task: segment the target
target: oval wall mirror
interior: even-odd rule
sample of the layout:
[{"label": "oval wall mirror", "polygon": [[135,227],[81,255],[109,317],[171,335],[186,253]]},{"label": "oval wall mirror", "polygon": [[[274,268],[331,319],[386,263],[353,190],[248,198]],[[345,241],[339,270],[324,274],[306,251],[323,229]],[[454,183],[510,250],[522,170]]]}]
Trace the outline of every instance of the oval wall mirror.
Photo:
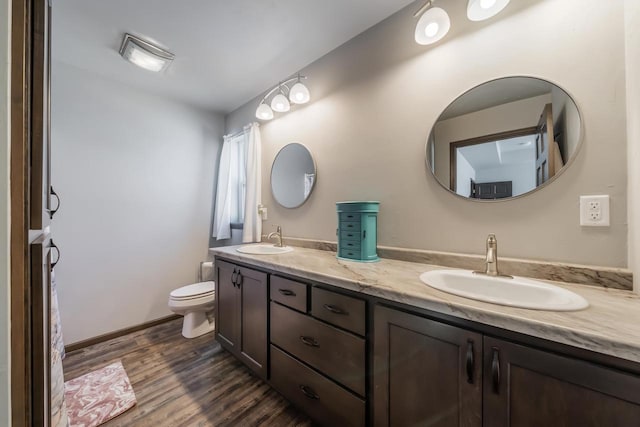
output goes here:
[{"label": "oval wall mirror", "polygon": [[451,192],[461,197],[481,201],[510,199],[530,193],[554,180],[572,161],[580,147],[582,125],[580,113],[574,101],[562,88],[545,80],[529,77],[508,77],[487,82],[468,91],[451,103],[442,113],[431,130],[426,149],[427,165],[440,184]]},{"label": "oval wall mirror", "polygon": [[299,143],[291,143],[282,148],[277,154],[272,166],[271,173],[271,185],[272,193],[277,203],[286,208],[295,208],[301,206],[309,197],[315,185],[317,175],[315,162],[309,150],[303,145]]}]

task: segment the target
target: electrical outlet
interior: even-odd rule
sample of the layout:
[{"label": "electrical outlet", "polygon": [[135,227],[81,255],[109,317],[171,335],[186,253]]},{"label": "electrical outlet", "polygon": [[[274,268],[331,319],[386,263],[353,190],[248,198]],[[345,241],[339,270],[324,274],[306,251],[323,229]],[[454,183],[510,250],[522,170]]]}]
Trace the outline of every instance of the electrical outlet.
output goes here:
[{"label": "electrical outlet", "polygon": [[605,227],[610,225],[610,199],[608,195],[595,195],[591,196],[580,196],[580,225],[582,226]]}]

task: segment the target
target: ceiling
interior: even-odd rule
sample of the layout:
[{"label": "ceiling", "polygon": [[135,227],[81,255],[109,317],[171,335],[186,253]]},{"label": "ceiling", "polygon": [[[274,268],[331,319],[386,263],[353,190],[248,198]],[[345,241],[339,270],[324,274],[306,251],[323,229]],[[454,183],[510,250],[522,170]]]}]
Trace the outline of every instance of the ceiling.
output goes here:
[{"label": "ceiling", "polygon": [[463,147],[458,149],[460,154],[464,156],[474,170],[478,171],[480,170],[497,168],[502,166],[513,165],[528,163],[535,161],[535,135],[529,135],[527,136],[517,137],[499,141],[480,144]]},{"label": "ceiling", "polygon": [[[228,113],[380,21],[413,2],[408,0],[191,0],[187,2],[172,0],[57,0],[53,2],[52,33],[53,80],[55,78],[55,62],[59,61],[138,88],[221,113]],[[153,73],[139,68],[121,59],[118,50],[125,31],[154,42],[175,54],[177,58],[164,73]]]}]

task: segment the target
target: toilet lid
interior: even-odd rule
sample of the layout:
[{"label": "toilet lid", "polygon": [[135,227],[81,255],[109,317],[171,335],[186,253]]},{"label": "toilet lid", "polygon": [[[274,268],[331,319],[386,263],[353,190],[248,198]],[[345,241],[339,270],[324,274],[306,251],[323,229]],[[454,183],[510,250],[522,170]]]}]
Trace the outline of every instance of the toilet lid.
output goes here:
[{"label": "toilet lid", "polygon": [[202,282],[189,285],[174,290],[170,293],[170,297],[183,299],[188,298],[200,296],[204,294],[214,293],[214,288],[215,282],[211,281],[206,282]]}]

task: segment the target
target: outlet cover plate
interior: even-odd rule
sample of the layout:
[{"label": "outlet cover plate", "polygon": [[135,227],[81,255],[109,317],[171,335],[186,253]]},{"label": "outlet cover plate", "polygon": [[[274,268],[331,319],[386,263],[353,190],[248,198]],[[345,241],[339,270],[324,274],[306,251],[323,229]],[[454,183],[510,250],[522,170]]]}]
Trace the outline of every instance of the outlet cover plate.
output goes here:
[{"label": "outlet cover plate", "polygon": [[609,195],[591,195],[587,196],[580,196],[580,226],[599,227],[606,227],[610,226],[610,199]]}]

